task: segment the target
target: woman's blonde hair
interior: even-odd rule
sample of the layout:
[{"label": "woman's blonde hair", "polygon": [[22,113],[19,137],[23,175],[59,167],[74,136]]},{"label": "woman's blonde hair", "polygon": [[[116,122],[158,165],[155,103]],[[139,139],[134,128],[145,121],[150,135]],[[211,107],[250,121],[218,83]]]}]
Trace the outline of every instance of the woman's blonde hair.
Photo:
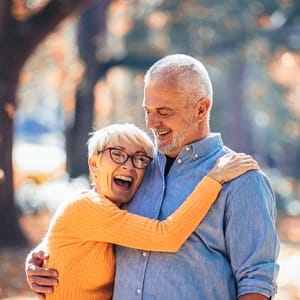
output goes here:
[{"label": "woman's blonde hair", "polygon": [[133,143],[139,145],[144,148],[145,152],[147,156],[153,157],[155,153],[154,145],[151,139],[147,134],[147,133],[133,124],[128,123],[120,124],[116,123],[116,124],[109,125],[93,132],[87,143],[88,147],[88,159],[94,155],[98,155],[98,153],[106,148],[108,144],[118,144],[120,139],[127,141],[125,142]]}]

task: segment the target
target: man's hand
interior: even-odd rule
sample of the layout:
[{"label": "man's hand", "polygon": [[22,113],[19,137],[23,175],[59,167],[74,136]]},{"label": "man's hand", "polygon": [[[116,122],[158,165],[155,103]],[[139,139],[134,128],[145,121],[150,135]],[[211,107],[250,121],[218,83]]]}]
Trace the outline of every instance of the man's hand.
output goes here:
[{"label": "man's hand", "polygon": [[259,294],[248,294],[241,296],[237,299],[240,300],[266,300],[270,299],[269,297]]},{"label": "man's hand", "polygon": [[250,156],[243,153],[237,153],[233,152],[225,155],[219,158],[212,169],[207,175],[211,177],[217,181],[221,184],[229,181],[237,177],[250,170],[259,168],[258,163]]},{"label": "man's hand", "polygon": [[45,299],[45,293],[52,293],[54,288],[58,283],[57,277],[58,275],[57,271],[53,269],[49,269],[44,267],[43,266],[44,261],[48,259],[48,255],[43,251],[39,251],[37,252],[33,251],[28,254],[25,264],[25,270],[27,282],[30,287],[37,296],[41,299]]}]

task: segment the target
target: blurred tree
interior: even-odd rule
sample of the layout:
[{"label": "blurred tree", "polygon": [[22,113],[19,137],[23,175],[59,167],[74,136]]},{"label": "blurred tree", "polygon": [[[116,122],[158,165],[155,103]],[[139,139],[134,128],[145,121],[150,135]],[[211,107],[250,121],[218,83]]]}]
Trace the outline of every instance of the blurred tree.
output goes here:
[{"label": "blurred tree", "polygon": [[[111,5],[109,0],[103,1],[97,0],[88,9],[81,14],[78,23],[78,37],[77,42],[80,58],[85,66],[85,71],[76,93],[76,104],[75,115],[72,121],[66,125],[66,139],[67,169],[71,178],[75,178],[82,175],[88,175],[88,167],[85,158],[87,156],[86,145],[88,134],[92,131],[94,124],[94,104],[95,100],[94,93],[94,89],[97,82],[105,77],[107,73],[111,68],[116,67],[130,68],[132,70],[141,70],[142,72],[146,69],[161,56],[156,53],[131,51],[131,44],[138,42],[143,45],[142,35],[136,36],[125,45],[130,49],[123,48],[123,53],[119,53],[117,44],[110,44],[108,41],[112,35],[107,33],[107,26],[110,27],[118,26],[117,34],[122,36],[123,28],[117,24],[123,22],[120,17],[117,21],[111,12],[115,10],[119,11],[120,7],[124,10],[134,14],[129,18],[134,17],[136,11],[132,11],[126,1],[112,1]],[[121,120],[118,117],[110,122],[130,121],[130,117],[121,112],[125,120]],[[137,24],[133,24],[132,29],[140,27]],[[107,20],[106,15],[107,10],[109,15]],[[130,1],[131,5],[134,5],[134,1]],[[125,98],[125,102],[130,101]],[[131,113],[133,108],[130,108]]]},{"label": "blurred tree", "polygon": [[108,67],[103,60],[99,60],[97,56],[97,50],[102,41],[105,41],[106,27],[106,13],[110,0],[104,0],[100,1],[96,1],[86,10],[80,16],[78,26],[78,36],[77,40],[79,55],[85,66],[85,71],[82,79],[77,89],[76,96],[76,100],[75,115],[72,121],[66,125],[66,142],[67,168],[69,175],[73,178],[88,174],[88,169],[85,157],[87,158],[86,145],[88,134],[92,131],[94,116],[94,87],[98,79],[105,75]]},{"label": "blurred tree", "polygon": [[12,171],[12,156],[13,124],[16,108],[16,91],[20,72],[25,62],[40,42],[65,18],[77,10],[82,9],[91,3],[91,0],[47,0],[43,1],[7,0],[1,0],[0,3],[0,125],[0,217],[1,221],[0,232],[0,246],[20,246],[26,244],[26,240],[18,224],[16,209],[14,203],[13,176]]}]

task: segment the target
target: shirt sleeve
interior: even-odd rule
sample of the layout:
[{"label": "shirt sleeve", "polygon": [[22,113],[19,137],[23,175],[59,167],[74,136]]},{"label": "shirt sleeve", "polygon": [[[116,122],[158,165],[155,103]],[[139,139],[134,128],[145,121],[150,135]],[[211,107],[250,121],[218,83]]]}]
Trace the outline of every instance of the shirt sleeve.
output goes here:
[{"label": "shirt sleeve", "polygon": [[128,211],[120,209],[109,200],[100,198],[99,202],[95,202],[91,200],[85,199],[87,201],[78,201],[73,205],[68,213],[72,216],[72,221],[73,231],[79,238],[83,239],[117,244],[128,247],[152,251],[159,251],[174,252],[178,250],[184,242],[200,223],[217,197],[222,186],[216,181],[206,175],[196,187],[192,193],[176,211],[165,220],[161,221],[151,219],[130,213]]},{"label": "shirt sleeve", "polygon": [[225,231],[226,245],[237,284],[237,289],[238,297],[245,294],[256,293],[264,295],[268,297],[273,296],[276,292],[276,279],[279,267],[276,262],[279,252],[279,240],[276,231],[276,205],[274,195],[268,179],[261,172],[250,172],[243,183],[241,178],[239,189],[234,190],[234,194],[229,194],[227,198],[231,198],[225,220]]}]

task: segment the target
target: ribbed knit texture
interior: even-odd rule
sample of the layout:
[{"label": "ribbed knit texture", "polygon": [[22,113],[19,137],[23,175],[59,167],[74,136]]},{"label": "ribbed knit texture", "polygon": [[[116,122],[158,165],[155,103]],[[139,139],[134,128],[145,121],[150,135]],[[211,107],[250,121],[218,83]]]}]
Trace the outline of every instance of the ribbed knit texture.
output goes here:
[{"label": "ribbed knit texture", "polygon": [[46,299],[50,300],[102,300],[111,299],[112,293],[115,268],[115,258],[113,248],[113,244],[145,250],[154,251],[176,252],[205,216],[221,189],[221,185],[206,175],[188,198],[170,217],[163,221],[154,220],[129,213],[125,210],[120,209],[108,199],[100,198],[93,192],[88,192],[78,199],[58,209],[50,224],[49,230],[46,237],[48,241],[48,250],[50,257],[47,263],[47,267],[57,269],[59,273],[59,285],[55,287],[54,293],[46,295]]}]

